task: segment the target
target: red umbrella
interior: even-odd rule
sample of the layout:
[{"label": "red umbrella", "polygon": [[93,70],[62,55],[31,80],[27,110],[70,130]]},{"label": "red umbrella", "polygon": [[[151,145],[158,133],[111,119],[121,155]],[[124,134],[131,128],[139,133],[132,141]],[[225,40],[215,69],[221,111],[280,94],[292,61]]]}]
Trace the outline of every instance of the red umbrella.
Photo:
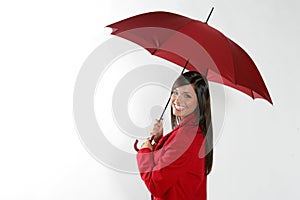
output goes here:
[{"label": "red umbrella", "polygon": [[229,86],[245,93],[253,98],[262,98],[273,104],[271,98],[263,80],[256,66],[250,57],[241,47],[217,30],[206,23],[173,13],[160,11],[156,12],[151,12],[138,15],[125,19],[107,26],[113,29],[112,34],[126,39],[136,43],[143,47],[152,54],[170,61],[183,67],[187,60],[189,61],[186,67],[189,70],[196,70],[205,75],[209,81],[217,82]]},{"label": "red umbrella", "polygon": [[[195,70],[206,75],[207,80],[220,83],[236,89],[248,95],[253,98],[262,98],[273,104],[271,98],[262,78],[256,66],[250,57],[241,47],[217,30],[208,25],[207,22],[213,10],[212,9],[205,23],[180,15],[168,12],[153,12],[137,15],[120,21],[107,26],[113,29],[112,34],[121,37],[138,44],[146,49],[153,55],[163,58],[172,62],[189,70]],[[161,120],[170,100],[170,98],[160,118]],[[137,144],[137,139],[133,147],[138,151]],[[155,138],[152,136],[151,141]]]}]

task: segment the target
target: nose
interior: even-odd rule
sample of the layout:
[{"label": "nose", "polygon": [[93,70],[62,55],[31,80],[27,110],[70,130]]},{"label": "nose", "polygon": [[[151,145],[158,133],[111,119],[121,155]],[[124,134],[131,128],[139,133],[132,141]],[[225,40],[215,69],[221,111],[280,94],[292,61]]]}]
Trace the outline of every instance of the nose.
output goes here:
[{"label": "nose", "polygon": [[174,102],[176,105],[180,105],[182,101],[182,96],[180,95],[176,95],[174,98]]}]

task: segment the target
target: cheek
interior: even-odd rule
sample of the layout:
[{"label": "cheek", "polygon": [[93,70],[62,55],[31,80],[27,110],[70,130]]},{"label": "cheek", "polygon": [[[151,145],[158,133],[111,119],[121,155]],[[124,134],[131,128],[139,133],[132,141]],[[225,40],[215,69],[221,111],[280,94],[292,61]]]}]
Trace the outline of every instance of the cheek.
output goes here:
[{"label": "cheek", "polygon": [[170,103],[173,104],[175,100],[175,97],[172,95],[170,99]]},{"label": "cheek", "polygon": [[194,101],[190,101],[189,104],[190,109],[195,110],[197,106],[197,100],[192,100]]}]

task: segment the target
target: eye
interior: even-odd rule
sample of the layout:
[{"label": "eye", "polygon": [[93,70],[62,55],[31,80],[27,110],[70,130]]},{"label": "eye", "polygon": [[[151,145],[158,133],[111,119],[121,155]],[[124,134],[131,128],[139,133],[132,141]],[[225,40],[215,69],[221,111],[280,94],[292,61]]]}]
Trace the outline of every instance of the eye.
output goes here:
[{"label": "eye", "polygon": [[184,94],[186,95],[183,97],[187,98],[191,98],[192,97],[188,94]]},{"label": "eye", "polygon": [[178,91],[177,90],[173,90],[172,93],[172,95],[178,95]]}]

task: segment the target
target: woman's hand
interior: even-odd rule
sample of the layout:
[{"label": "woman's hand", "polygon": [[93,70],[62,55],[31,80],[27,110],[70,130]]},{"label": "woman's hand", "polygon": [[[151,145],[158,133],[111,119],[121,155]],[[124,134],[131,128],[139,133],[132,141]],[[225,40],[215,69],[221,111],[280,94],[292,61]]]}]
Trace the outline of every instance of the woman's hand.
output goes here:
[{"label": "woman's hand", "polygon": [[153,147],[154,148],[150,141],[150,139],[148,139],[142,144],[141,148],[148,148],[152,151],[153,151]]},{"label": "woman's hand", "polygon": [[154,139],[155,143],[159,143],[158,142],[161,138],[163,135],[163,125],[162,120],[157,120],[157,118],[154,124],[153,128],[151,132],[151,135],[154,135]]}]

